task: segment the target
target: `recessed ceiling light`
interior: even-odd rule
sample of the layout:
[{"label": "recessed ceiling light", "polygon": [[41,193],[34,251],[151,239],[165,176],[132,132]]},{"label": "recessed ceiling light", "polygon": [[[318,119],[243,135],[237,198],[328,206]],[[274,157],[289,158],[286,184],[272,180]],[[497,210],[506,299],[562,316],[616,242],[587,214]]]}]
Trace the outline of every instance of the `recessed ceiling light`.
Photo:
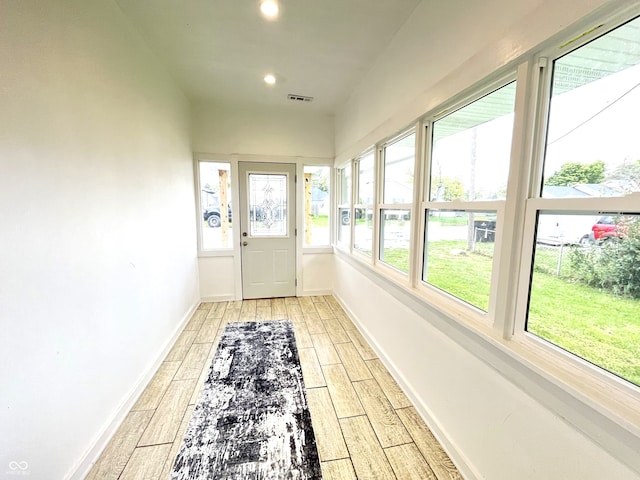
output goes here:
[{"label": "recessed ceiling light", "polygon": [[279,11],[279,7],[277,2],[273,0],[263,0],[260,5],[260,9],[266,17],[273,18],[277,16]]},{"label": "recessed ceiling light", "polygon": [[267,74],[264,78],[264,82],[270,85],[272,85],[276,83],[276,78],[275,76],[271,74]]}]

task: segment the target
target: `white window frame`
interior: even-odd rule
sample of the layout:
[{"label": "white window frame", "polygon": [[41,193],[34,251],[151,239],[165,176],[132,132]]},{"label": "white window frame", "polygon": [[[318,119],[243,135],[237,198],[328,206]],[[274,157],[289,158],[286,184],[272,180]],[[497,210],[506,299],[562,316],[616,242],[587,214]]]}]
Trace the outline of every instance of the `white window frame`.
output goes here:
[{"label": "white window frame", "polygon": [[[414,202],[417,217],[412,214],[412,256],[409,279],[378,261],[372,266],[365,265],[348,251],[337,253],[364,271],[369,269],[373,278],[417,312],[435,311],[443,318],[441,323],[453,339],[491,365],[496,365],[506,377],[525,390],[531,389],[549,408],[603,447],[612,455],[640,471],[640,459],[638,455],[640,416],[640,388],[524,331],[534,243],[535,219],[537,210],[565,212],[603,211],[612,212],[635,212],[630,204],[640,205],[640,197],[636,194],[626,197],[575,202],[541,198],[534,190],[539,187],[542,168],[540,152],[543,147],[546,127],[545,77],[548,73],[543,64],[556,57],[610,31],[640,14],[640,6],[618,3],[586,17],[564,32],[564,38],[558,35],[546,40],[532,53],[519,54],[501,68],[445,103],[432,107],[416,124],[416,177],[422,180],[416,183]],[[501,301],[496,304],[496,294],[492,293],[490,313],[480,314],[467,303],[422,284],[421,280],[425,217],[427,207],[451,209],[455,204],[428,202],[427,176],[431,152],[431,121],[512,81],[514,68],[517,82],[511,154],[506,200],[495,210],[499,213],[491,291],[500,291]],[[488,206],[471,202],[471,210]],[[382,181],[379,173],[376,184],[380,190]],[[373,237],[379,241],[379,227]],[[383,163],[377,159],[378,169]]]},{"label": "white window frame", "polygon": [[237,241],[236,237],[232,239],[232,246],[228,247],[204,248],[203,241],[203,224],[201,198],[200,175],[200,163],[215,163],[228,164],[231,177],[231,186],[232,198],[235,198],[236,189],[235,184],[237,176],[237,161],[234,161],[227,156],[221,155],[204,156],[196,155],[193,160],[194,178],[194,185],[196,197],[196,214],[197,236],[197,248],[199,257],[234,256],[236,250],[235,245]]},{"label": "white window frame", "polygon": [[609,417],[613,410],[620,419],[637,417],[640,406],[640,388],[601,367],[597,366],[558,346],[525,330],[528,311],[530,284],[532,277],[535,243],[535,235],[538,213],[572,214],[610,212],[622,212],[640,215],[640,192],[617,197],[542,198],[543,173],[554,61],[559,58],[612,31],[640,14],[637,10],[632,15],[628,9],[610,18],[606,25],[606,30],[600,27],[543,50],[520,69],[527,72],[528,90],[528,110],[533,121],[530,132],[530,144],[524,146],[524,150],[530,152],[528,170],[523,167],[520,172],[520,197],[525,199],[520,213],[523,226],[519,272],[516,286],[512,289],[515,295],[514,316],[504,322],[504,337],[512,339],[514,350],[519,351],[527,358],[531,358],[565,388],[597,401],[592,402],[593,408]]},{"label": "white window frame", "polygon": [[[495,325],[498,315],[499,269],[503,252],[503,233],[504,229],[506,200],[480,201],[476,200],[432,201],[430,189],[431,183],[433,144],[433,124],[438,121],[511,83],[516,82],[516,106],[519,84],[516,72],[510,71],[485,84],[482,88],[474,89],[472,94],[462,96],[447,105],[436,114],[424,117],[424,164],[423,193],[420,210],[421,216],[420,268],[416,280],[417,288],[428,298],[443,309],[449,310],[489,326]],[[488,310],[485,312],[479,308],[449,293],[430,284],[424,280],[424,263],[427,229],[427,215],[429,210],[452,210],[469,213],[497,212],[496,228]],[[515,140],[512,134],[511,159],[509,167],[508,182],[511,182]],[[516,113],[514,104],[514,131],[516,127]]]},{"label": "white window frame", "polygon": [[[372,263],[375,256],[375,252],[374,248],[377,224],[377,219],[375,213],[375,206],[377,198],[377,159],[375,146],[366,150],[355,158],[352,163],[353,197],[353,207],[351,216],[352,222],[352,242],[353,251],[358,255],[362,256],[365,261]],[[373,223],[372,241],[370,246],[371,254],[368,254],[356,246],[355,231],[356,220],[355,213],[357,209],[363,209],[366,215],[367,210],[371,210],[373,217],[372,221]],[[360,195],[360,161],[369,155],[373,155],[373,177],[374,185],[372,203],[368,204],[364,204],[358,203]]]},{"label": "white window frame", "polygon": [[[416,125],[403,129],[402,132],[380,143],[377,148],[377,171],[376,196],[378,200],[375,205],[374,238],[374,262],[383,268],[391,275],[403,283],[411,283],[411,279],[416,266],[414,259],[415,220],[415,204],[416,192],[419,188],[420,180],[419,176],[420,171],[419,166],[421,159],[418,148],[421,139],[418,128]],[[415,134],[414,163],[414,182],[412,196],[414,200],[410,203],[385,203],[384,193],[386,174],[385,170],[386,164],[385,156],[386,148],[413,134]],[[411,231],[409,241],[409,267],[408,272],[404,272],[385,262],[381,257],[383,214],[383,210],[408,210],[411,224]]]},{"label": "white window frame", "polygon": [[[303,179],[297,183],[300,185],[297,194],[298,198],[304,199],[304,174],[305,167],[318,167],[329,168],[329,193],[328,198],[330,203],[329,208],[329,216],[328,220],[329,232],[329,236],[327,244],[323,245],[309,245],[305,244],[304,231],[301,234],[302,254],[321,253],[330,253],[333,251],[334,225],[333,219],[335,215],[335,198],[334,194],[335,182],[334,168],[331,164],[326,162],[318,163],[306,161],[300,167],[301,173],[297,175]],[[301,228],[304,230],[305,226],[305,219],[304,202],[302,202],[302,215]]]},{"label": "white window frame", "polygon": [[[342,219],[341,210],[346,209],[349,213],[349,219],[353,218],[353,194],[354,190],[353,185],[354,170],[353,161],[350,160],[335,168],[335,193],[336,203],[334,211],[334,221],[332,222],[334,226],[334,243],[335,247],[347,252],[351,252],[353,233],[353,222],[350,220],[349,229],[349,239],[346,241],[340,239],[340,230],[342,226]],[[351,168],[350,189],[350,195],[347,199],[348,203],[342,202],[343,192],[343,185],[342,176],[346,168]]]}]

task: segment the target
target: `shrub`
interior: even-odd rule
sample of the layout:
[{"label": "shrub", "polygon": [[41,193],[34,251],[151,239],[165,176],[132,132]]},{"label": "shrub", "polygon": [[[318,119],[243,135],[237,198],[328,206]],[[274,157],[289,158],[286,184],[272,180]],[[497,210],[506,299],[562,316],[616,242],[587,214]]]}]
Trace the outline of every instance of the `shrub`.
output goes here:
[{"label": "shrub", "polygon": [[629,296],[633,298],[640,298],[640,222],[637,217],[632,219],[622,222],[619,229],[624,234],[620,237],[610,237],[599,245],[584,248],[578,247],[571,250],[570,259],[575,279],[589,285],[605,289],[617,295]]}]

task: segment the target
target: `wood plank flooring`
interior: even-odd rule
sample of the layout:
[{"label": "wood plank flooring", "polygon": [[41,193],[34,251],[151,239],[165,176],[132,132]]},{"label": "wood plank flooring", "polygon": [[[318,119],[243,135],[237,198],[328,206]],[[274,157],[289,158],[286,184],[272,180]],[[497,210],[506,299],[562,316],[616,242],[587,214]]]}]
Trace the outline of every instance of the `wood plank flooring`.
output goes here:
[{"label": "wood plank flooring", "polygon": [[314,297],[265,299],[201,304],[190,320],[174,346],[86,478],[92,479],[169,479],[174,461],[222,332],[227,323],[238,321],[263,321],[288,319],[293,323],[324,480],[438,480],[463,478],[381,361],[333,297]]}]

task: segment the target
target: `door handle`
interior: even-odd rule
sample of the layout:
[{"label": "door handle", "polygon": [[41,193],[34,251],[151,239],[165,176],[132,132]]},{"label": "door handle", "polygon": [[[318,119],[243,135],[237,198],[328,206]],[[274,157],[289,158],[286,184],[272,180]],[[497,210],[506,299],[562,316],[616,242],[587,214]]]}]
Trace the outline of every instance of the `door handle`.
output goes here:
[{"label": "door handle", "polygon": [[246,241],[242,242],[242,244],[243,246],[247,246],[249,244],[247,243],[249,242]]}]

